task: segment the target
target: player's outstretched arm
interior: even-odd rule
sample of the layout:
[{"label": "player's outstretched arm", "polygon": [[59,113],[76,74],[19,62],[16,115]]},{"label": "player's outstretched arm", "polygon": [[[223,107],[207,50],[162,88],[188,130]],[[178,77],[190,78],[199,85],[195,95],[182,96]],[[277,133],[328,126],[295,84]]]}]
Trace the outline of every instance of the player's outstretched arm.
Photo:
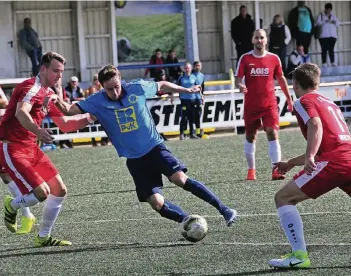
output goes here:
[{"label": "player's outstretched arm", "polygon": [[170,82],[165,81],[161,81],[157,83],[158,85],[158,91],[162,91],[166,93],[194,93],[199,92],[201,91],[201,87],[200,85],[196,85],[190,88],[185,88],[181,86],[174,84]]},{"label": "player's outstretched arm", "polygon": [[305,165],[304,170],[305,168],[306,173],[310,174],[315,170],[316,166],[315,162],[315,158],[319,149],[322,140],[323,134],[323,129],[321,121],[319,117],[312,117],[307,123],[307,146],[305,160]]},{"label": "player's outstretched arm", "polygon": [[279,85],[281,88],[287,99],[288,107],[288,109],[291,113],[293,110],[293,102],[291,97],[289,93],[289,90],[287,81],[284,75],[281,76],[277,78]]},{"label": "player's outstretched arm", "polygon": [[56,125],[57,126],[58,126],[60,130],[66,133],[69,132],[76,131],[83,128],[96,120],[93,116],[88,113],[84,113],[86,114],[81,114],[70,116],[51,117],[51,118]]},{"label": "player's outstretched arm", "polygon": [[50,95],[45,99],[44,106],[49,104],[50,101],[54,102],[54,103],[59,110],[65,115],[70,116],[81,114],[83,113],[81,109],[75,104],[70,104],[64,101],[62,98],[58,97],[58,95]]}]

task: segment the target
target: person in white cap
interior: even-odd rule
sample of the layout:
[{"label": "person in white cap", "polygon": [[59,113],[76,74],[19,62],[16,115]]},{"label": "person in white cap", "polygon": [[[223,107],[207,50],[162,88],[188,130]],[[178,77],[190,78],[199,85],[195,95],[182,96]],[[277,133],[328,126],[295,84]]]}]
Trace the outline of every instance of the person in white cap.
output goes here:
[{"label": "person in white cap", "polygon": [[66,86],[66,92],[69,97],[71,101],[79,101],[84,99],[84,94],[83,90],[79,87],[79,81],[77,77],[72,75],[70,83]]}]

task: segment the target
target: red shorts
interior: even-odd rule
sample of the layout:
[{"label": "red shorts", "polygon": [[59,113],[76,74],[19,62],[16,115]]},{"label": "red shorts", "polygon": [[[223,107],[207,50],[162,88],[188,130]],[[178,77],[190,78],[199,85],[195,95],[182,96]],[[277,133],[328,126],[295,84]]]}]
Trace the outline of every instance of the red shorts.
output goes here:
[{"label": "red shorts", "polygon": [[262,126],[265,131],[267,127],[272,128],[278,130],[279,128],[279,116],[277,107],[275,107],[261,113],[253,115],[251,114],[245,114],[244,117],[245,129],[246,135],[251,135],[256,134],[256,133]]},{"label": "red shorts", "polygon": [[316,162],[317,168],[312,175],[308,175],[302,170],[293,177],[294,181],[303,192],[309,197],[315,199],[337,187],[341,189],[351,197],[351,161],[320,161]]},{"label": "red shorts", "polygon": [[1,143],[0,152],[0,162],[13,181],[16,183],[22,194],[26,194],[44,182],[48,181],[57,175],[58,171],[51,161],[40,149],[37,145],[30,146],[26,146],[10,143]]}]

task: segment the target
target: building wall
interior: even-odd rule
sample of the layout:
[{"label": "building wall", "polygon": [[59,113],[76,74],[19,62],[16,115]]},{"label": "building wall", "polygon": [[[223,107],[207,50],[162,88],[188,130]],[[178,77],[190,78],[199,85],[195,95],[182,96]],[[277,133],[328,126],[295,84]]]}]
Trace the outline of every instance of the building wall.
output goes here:
[{"label": "building wall", "polygon": [[84,42],[85,46],[86,60],[87,74],[92,77],[95,74],[106,64],[113,63],[111,51],[111,47],[110,12],[110,3],[106,1],[91,1],[82,3],[84,24]]},{"label": "building wall", "polygon": [[[34,28],[39,35],[43,52],[48,51],[54,51],[63,55],[67,60],[65,77],[76,74],[78,62],[75,58],[79,55],[74,46],[76,38],[74,34],[73,13],[71,2],[63,1],[49,1],[45,2],[41,1],[13,1],[14,17],[14,29],[17,36],[23,27],[23,20],[27,17],[31,18],[33,30]],[[24,50],[20,45],[18,40],[16,42],[17,50],[16,60],[17,66],[17,77],[30,77],[31,73],[31,62]]]},{"label": "building wall", "polygon": [[[223,36],[230,36],[230,29],[226,30],[222,30],[222,26],[230,26],[230,22],[221,22],[226,18],[221,8],[222,2],[216,2],[196,1],[196,7],[198,10],[196,14],[198,33],[200,58],[203,63],[204,72],[208,74],[225,73],[223,55],[224,41],[230,41],[223,38]],[[341,65],[351,65],[351,8],[351,1],[330,1],[333,5],[333,11],[343,23],[338,30],[339,38],[336,45],[336,61]],[[262,18],[264,27],[268,27],[272,20],[274,14],[282,14],[286,21],[290,10],[296,6],[296,1],[260,1],[259,7],[260,11],[260,18]],[[226,20],[230,21],[239,14],[239,9],[240,5],[246,5],[249,13],[254,18],[255,13],[253,1],[227,1],[229,12],[229,18]],[[319,42],[312,38],[311,49],[312,61],[321,65],[320,48]],[[325,1],[307,1],[306,5],[311,8],[314,18],[324,9]],[[231,45],[228,50],[232,68],[235,68],[236,60],[236,54],[235,45],[230,38]],[[291,41],[288,48],[290,52],[294,46],[294,41]]]}]

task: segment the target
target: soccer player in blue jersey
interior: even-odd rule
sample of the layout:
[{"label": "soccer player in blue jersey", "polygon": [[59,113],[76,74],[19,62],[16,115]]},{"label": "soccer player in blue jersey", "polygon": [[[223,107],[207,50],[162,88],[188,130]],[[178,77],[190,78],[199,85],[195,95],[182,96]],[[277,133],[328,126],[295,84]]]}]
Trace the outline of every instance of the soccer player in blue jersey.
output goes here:
[{"label": "soccer player in blue jersey", "polygon": [[95,116],[104,128],[119,156],[127,158],[127,167],[134,180],[137,195],[140,202],[147,202],[163,217],[181,223],[188,215],[180,207],[165,199],[161,194],[162,184],[162,173],[173,183],[215,207],[223,216],[227,225],[231,226],[237,216],[237,211],[228,207],[209,189],[203,184],[198,181],[188,177],[185,173],[188,169],[176,159],[164,144],[162,138],[157,131],[151,115],[146,103],[146,98],[156,95],[157,91],[161,90],[167,93],[196,93],[199,89],[198,85],[186,88],[164,81],[159,82],[139,80],[121,84],[121,75],[117,68],[112,65],[107,65],[98,73],[99,81],[105,89],[89,97],[84,101],[71,105],[54,96],[50,97],[64,114],[73,114],[89,113]]},{"label": "soccer player in blue jersey", "polygon": [[202,65],[200,61],[195,61],[193,64],[193,70],[192,74],[196,76],[197,79],[196,84],[201,85],[201,89],[200,93],[196,93],[195,96],[195,107],[193,111],[194,111],[194,121],[196,129],[196,135],[200,138],[202,137],[203,133],[201,133],[201,120],[202,110],[204,102],[204,91],[205,87],[204,82],[204,75],[201,71]]},{"label": "soccer player in blue jersey", "polygon": [[[200,91],[196,93],[192,93],[180,92],[179,96],[181,103],[181,110],[180,133],[180,140],[184,140],[188,134],[191,139],[198,139],[194,132],[194,116],[195,110],[196,94],[200,94]],[[190,88],[197,84],[197,77],[192,74],[192,66],[190,62],[186,62],[184,66],[184,75],[179,78],[177,84],[185,88]],[[190,132],[186,129],[189,122]]]}]

